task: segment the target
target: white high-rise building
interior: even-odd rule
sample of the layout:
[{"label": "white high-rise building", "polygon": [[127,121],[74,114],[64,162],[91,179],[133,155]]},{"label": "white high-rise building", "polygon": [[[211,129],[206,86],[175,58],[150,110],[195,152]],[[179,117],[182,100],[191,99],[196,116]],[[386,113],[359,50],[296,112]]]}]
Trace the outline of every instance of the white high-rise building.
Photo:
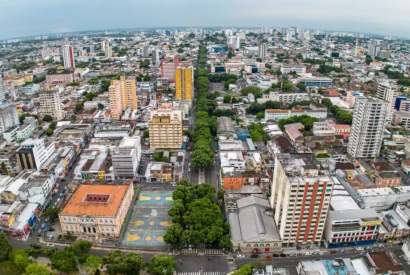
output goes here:
[{"label": "white high-rise building", "polygon": [[75,69],[75,64],[73,47],[70,45],[64,45],[62,48],[63,59],[64,63],[64,68],[69,69]]},{"label": "white high-rise building", "polygon": [[141,138],[138,136],[133,136],[131,137],[125,136],[117,148],[113,151],[112,156],[112,164],[114,169],[115,177],[123,179],[133,179],[137,174],[137,170],[139,162],[141,155]]},{"label": "white high-rise building", "polygon": [[153,49],[152,52],[152,61],[153,65],[159,65],[160,63],[160,53],[159,49]]},{"label": "white high-rise building", "polygon": [[236,36],[232,36],[228,37],[228,48],[237,49],[241,48],[240,47],[240,38]]},{"label": "white high-rise building", "polygon": [[0,106],[0,134],[4,133],[6,131],[10,128],[14,126],[18,126],[20,123],[17,111],[17,106],[13,103],[9,103],[11,104],[5,104]]},{"label": "white high-rise building", "polygon": [[368,49],[368,55],[372,56],[370,57],[375,57],[379,55],[381,48],[381,46],[377,44],[369,44]]},{"label": "white high-rise building", "polygon": [[105,52],[107,47],[108,45],[109,47],[109,42],[105,40],[106,41],[102,41],[101,44],[101,50]]},{"label": "white high-rise building", "polygon": [[63,118],[61,105],[59,91],[54,89],[55,90],[49,89],[43,89],[45,90],[40,90],[38,91],[40,102],[40,112],[41,112],[43,116],[48,115],[52,116],[54,121],[58,121],[62,119]]},{"label": "white high-rise building", "polygon": [[4,100],[5,102],[5,89],[3,81],[3,72],[1,66],[0,68],[0,105]]},{"label": "white high-rise building", "polygon": [[266,57],[267,48],[267,44],[266,43],[262,43],[259,45],[258,52],[258,57],[262,59],[265,59]]},{"label": "white high-rise building", "polygon": [[24,141],[19,149],[16,154],[18,164],[21,170],[28,169],[34,169],[40,171],[42,166],[52,155],[56,151],[54,141],[50,142],[45,139],[41,139],[37,138],[35,139],[29,138]]},{"label": "white high-rise building", "polygon": [[229,29],[226,29],[225,32],[225,36],[228,37],[233,35],[233,30]]},{"label": "white high-rise building", "polygon": [[378,83],[376,96],[380,99],[384,100],[388,102],[388,106],[387,123],[390,124],[392,123],[393,115],[393,114],[395,110],[394,108],[397,96],[397,86],[391,84],[387,81],[383,82]]},{"label": "white high-rise building", "polygon": [[347,152],[354,159],[373,159],[378,155],[382,144],[382,137],[386,122],[389,109],[388,101],[377,98],[356,97],[353,118]]}]

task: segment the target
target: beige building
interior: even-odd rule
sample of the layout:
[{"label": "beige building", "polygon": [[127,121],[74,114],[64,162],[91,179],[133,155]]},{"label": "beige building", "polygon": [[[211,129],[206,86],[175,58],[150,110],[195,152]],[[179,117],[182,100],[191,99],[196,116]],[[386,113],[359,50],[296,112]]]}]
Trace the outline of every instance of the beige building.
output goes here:
[{"label": "beige building", "polygon": [[112,80],[109,88],[110,108],[111,106],[112,118],[115,120],[119,120],[121,116],[123,110],[127,109],[128,107],[132,110],[136,110],[137,108],[136,83],[134,79],[128,79],[126,80],[124,76],[120,76],[120,80]]},{"label": "beige building", "polygon": [[58,90],[53,90],[47,87],[46,89],[40,90],[38,91],[40,102],[40,111],[43,116],[48,115],[52,116],[54,121],[58,121],[62,119],[63,119],[62,109],[61,107],[60,96]]},{"label": "beige building", "polygon": [[80,185],[62,210],[59,215],[62,231],[65,233],[69,232],[76,235],[86,235],[98,238],[119,238],[121,231],[123,225],[127,214],[130,209],[134,193],[133,185],[131,182],[119,185]]},{"label": "beige building", "polygon": [[165,148],[182,148],[182,138],[183,134],[182,127],[182,111],[172,110],[172,103],[164,103],[159,105],[158,110],[152,112],[151,117],[149,123],[150,149]]},{"label": "beige building", "polygon": [[12,81],[15,87],[16,86],[21,86],[25,84],[25,83],[29,83],[33,81],[33,74],[25,74],[27,75],[23,75],[13,78]]}]

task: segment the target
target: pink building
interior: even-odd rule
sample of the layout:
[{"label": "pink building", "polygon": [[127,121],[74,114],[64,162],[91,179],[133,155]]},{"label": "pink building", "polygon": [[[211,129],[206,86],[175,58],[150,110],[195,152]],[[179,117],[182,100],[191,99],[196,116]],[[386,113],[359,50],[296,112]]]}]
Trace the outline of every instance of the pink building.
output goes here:
[{"label": "pink building", "polygon": [[132,181],[127,181],[123,185],[79,185],[78,188],[59,214],[59,218],[62,230],[65,233],[70,232],[70,234],[92,236],[96,238],[119,238],[123,224],[130,209],[134,193]]},{"label": "pink building", "polygon": [[349,108],[353,108],[355,104],[355,101],[356,97],[361,96],[363,96],[363,93],[348,91],[347,94],[346,102],[349,104]]},{"label": "pink building", "polygon": [[176,56],[172,59],[173,58],[165,58],[161,60],[161,73],[162,77],[166,77],[168,79],[169,83],[174,83],[175,81],[175,70],[179,65],[179,58],[180,57]]},{"label": "pink building", "polygon": [[53,85],[63,84],[80,81],[79,80],[78,76],[75,75],[74,70],[70,69],[58,69],[56,70],[51,72],[46,75],[46,80],[47,84],[52,85]]}]

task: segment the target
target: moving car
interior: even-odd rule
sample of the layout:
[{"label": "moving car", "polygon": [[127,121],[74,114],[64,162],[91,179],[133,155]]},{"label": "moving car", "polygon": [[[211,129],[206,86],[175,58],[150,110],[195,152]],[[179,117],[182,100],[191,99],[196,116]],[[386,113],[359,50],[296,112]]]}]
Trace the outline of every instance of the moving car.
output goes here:
[{"label": "moving car", "polygon": [[239,254],[238,253],[237,258],[245,258],[245,255],[241,254]]},{"label": "moving car", "polygon": [[313,255],[321,255],[320,251],[315,251],[314,250]]},{"label": "moving car", "polygon": [[254,258],[259,258],[259,255],[257,254],[253,254],[249,257]]},{"label": "moving car", "polygon": [[365,250],[361,247],[356,247],[356,249],[355,247],[356,251],[361,251]]},{"label": "moving car", "polygon": [[334,250],[332,250],[329,252],[334,254],[338,252],[337,251],[333,249]]},{"label": "moving car", "polygon": [[49,243],[48,242],[47,247],[54,247],[56,245]]}]

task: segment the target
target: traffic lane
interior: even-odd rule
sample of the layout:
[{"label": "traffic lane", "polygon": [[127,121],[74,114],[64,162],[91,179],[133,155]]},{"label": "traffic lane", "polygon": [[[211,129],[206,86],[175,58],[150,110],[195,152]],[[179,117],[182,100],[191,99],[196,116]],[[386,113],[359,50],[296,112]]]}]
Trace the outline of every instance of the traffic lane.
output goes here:
[{"label": "traffic lane", "polygon": [[219,272],[228,271],[228,265],[226,256],[213,256],[181,255],[172,257],[177,261],[178,265],[175,269],[178,272],[197,272],[201,270],[205,272]]}]

